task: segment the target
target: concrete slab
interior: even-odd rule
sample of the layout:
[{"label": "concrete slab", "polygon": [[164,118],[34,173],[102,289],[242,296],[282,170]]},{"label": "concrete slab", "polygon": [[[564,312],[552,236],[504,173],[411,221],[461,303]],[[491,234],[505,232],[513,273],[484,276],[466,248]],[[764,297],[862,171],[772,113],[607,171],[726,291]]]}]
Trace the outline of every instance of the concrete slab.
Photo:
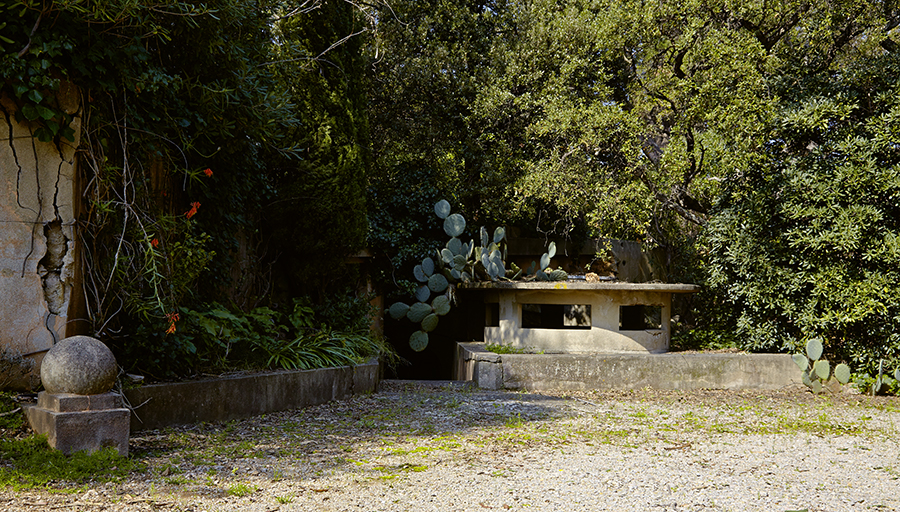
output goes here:
[{"label": "concrete slab", "polygon": [[355,394],[375,392],[380,375],[380,364],[376,361],[352,367],[346,367],[299,371],[287,371],[245,375],[188,382],[156,384],[126,390],[124,394],[130,405],[135,408],[131,424],[131,431],[162,428],[168,426],[203,422],[221,422],[324,403],[332,400],[348,398]]},{"label": "concrete slab", "polygon": [[493,354],[492,358],[481,343],[459,343],[456,365],[456,378],[475,382],[485,389],[548,390],[631,389],[651,388],[662,389],[779,389],[800,383],[800,373],[788,354],[703,353],[627,354]]}]

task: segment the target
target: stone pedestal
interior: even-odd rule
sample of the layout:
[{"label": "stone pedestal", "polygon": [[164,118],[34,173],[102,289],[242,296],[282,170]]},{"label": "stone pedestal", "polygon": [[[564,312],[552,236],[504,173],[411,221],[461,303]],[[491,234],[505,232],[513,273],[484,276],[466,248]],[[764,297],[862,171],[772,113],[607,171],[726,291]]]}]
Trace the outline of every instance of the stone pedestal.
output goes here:
[{"label": "stone pedestal", "polygon": [[29,423],[35,432],[46,435],[50,446],[66,454],[82,451],[91,453],[107,447],[114,447],[121,456],[127,456],[128,450],[130,419],[130,411],[123,407],[121,395],[111,392],[94,395],[79,395],[64,393],[54,393],[40,392],[36,406],[28,407],[25,412]]}]

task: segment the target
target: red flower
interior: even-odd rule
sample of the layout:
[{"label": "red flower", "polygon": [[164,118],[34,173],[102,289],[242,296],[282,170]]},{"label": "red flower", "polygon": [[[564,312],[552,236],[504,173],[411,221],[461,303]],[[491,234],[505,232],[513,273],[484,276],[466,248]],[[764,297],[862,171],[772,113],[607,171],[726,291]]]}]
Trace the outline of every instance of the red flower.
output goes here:
[{"label": "red flower", "polygon": [[197,214],[198,208],[200,207],[200,203],[198,202],[192,202],[191,204],[191,208],[189,211],[185,212],[185,217],[186,215],[187,219],[191,219],[193,216]]},{"label": "red flower", "polygon": [[159,243],[159,239],[155,238],[151,240],[151,246],[155,248],[158,247]]},{"label": "red flower", "polygon": [[203,171],[203,172],[207,177],[211,177],[213,175],[213,171],[209,168],[208,168]]},{"label": "red flower", "polygon": [[177,312],[173,312],[166,315],[170,324],[167,330],[166,329],[166,334],[173,334],[176,330],[176,323],[179,319],[179,315]]}]

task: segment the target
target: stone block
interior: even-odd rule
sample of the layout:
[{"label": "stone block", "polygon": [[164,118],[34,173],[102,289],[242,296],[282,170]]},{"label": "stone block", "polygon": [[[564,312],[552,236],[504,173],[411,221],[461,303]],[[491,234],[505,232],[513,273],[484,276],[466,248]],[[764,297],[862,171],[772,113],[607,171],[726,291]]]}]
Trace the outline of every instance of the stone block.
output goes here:
[{"label": "stone block", "polygon": [[54,393],[41,392],[38,396],[38,407],[50,410],[56,412],[77,412],[95,410],[101,410],[123,408],[123,403],[122,396],[116,393],[106,393],[94,395],[81,395],[65,393],[54,394]]},{"label": "stone block", "polygon": [[107,447],[115,448],[121,456],[127,456],[130,426],[130,410],[121,407],[123,397],[114,393],[94,395],[53,394],[42,392],[38,398],[38,404],[25,409],[26,416],[30,425],[36,433],[46,435],[50,446],[68,455],[80,451],[91,453]]}]

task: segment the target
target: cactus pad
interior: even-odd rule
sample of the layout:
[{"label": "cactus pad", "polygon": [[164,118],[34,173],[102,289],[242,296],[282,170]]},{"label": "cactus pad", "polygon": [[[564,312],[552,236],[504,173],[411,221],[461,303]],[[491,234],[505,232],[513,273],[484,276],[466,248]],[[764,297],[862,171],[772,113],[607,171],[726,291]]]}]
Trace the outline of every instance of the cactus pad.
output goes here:
[{"label": "cactus pad", "polygon": [[851,372],[849,366],[843,363],[836,365],[834,372],[834,377],[842,384],[846,384],[850,381]]},{"label": "cactus pad", "polygon": [[540,270],[544,270],[548,268],[550,264],[551,258],[548,253],[544,253],[541,257],[540,262]]},{"label": "cactus pad", "polygon": [[396,320],[399,320],[406,316],[409,307],[406,303],[398,302],[391,305],[389,309],[389,313],[392,318]]},{"label": "cactus pad", "polygon": [[818,394],[822,391],[822,385],[821,381],[817,380],[812,382],[812,386],[811,386],[813,393]]},{"label": "cactus pad", "polygon": [[819,360],[814,363],[813,367],[816,376],[823,380],[828,379],[831,371],[829,362],[826,360]]},{"label": "cactus pad", "polygon": [[421,325],[423,331],[427,333],[433,331],[437,327],[439,319],[437,314],[433,313],[428,315],[422,320]]},{"label": "cactus pad", "polygon": [[555,242],[550,242],[547,253],[550,258],[553,258],[556,254],[556,246]]},{"label": "cactus pad", "polygon": [[568,275],[566,271],[559,269],[548,272],[548,276],[551,281],[563,281],[568,279]]},{"label": "cactus pad", "polygon": [[463,244],[459,238],[453,237],[447,242],[446,246],[454,255],[458,255],[462,254],[463,250]]},{"label": "cactus pad", "polygon": [[505,237],[506,239],[506,233],[504,228],[502,227],[497,227],[495,230],[493,237],[493,241],[495,244],[499,244]]},{"label": "cactus pad", "polygon": [[792,359],[796,365],[800,368],[801,371],[806,371],[809,366],[809,360],[805,355],[801,354],[793,354]]},{"label": "cactus pad", "polygon": [[454,256],[452,263],[454,269],[461,271],[465,268],[467,262],[467,258],[459,253],[458,255]]},{"label": "cactus pad", "polygon": [[422,262],[421,266],[425,275],[430,277],[434,273],[435,265],[434,261],[430,258],[426,257]]},{"label": "cactus pad", "polygon": [[421,285],[417,290],[415,294],[415,298],[420,302],[426,302],[430,296],[430,291],[428,285]]},{"label": "cactus pad", "polygon": [[816,338],[812,338],[806,345],[806,353],[810,360],[813,361],[818,360],[821,356],[823,351],[823,347],[821,341]]},{"label": "cactus pad", "polygon": [[436,293],[440,293],[444,292],[447,288],[449,284],[447,279],[441,274],[435,274],[431,276],[428,282],[428,287],[431,291]]},{"label": "cactus pad", "polygon": [[446,219],[450,215],[451,207],[448,201],[444,200],[440,200],[434,207],[435,213],[440,219]]},{"label": "cactus pad", "polygon": [[489,243],[490,241],[489,236],[487,230],[484,226],[481,226],[480,231],[481,245],[482,247],[486,247]]},{"label": "cactus pad", "polygon": [[427,282],[428,278],[421,264],[415,266],[413,272],[416,279],[420,282]]},{"label": "cactus pad", "polygon": [[444,295],[436,296],[432,303],[432,307],[435,313],[441,316],[446,315],[451,310],[450,301],[448,297]]},{"label": "cactus pad", "polygon": [[416,331],[410,336],[409,343],[411,348],[416,352],[420,352],[426,348],[428,344],[428,334],[423,331]]},{"label": "cactus pad", "polygon": [[445,248],[441,250],[441,258],[444,264],[449,264],[452,262],[454,255],[449,249]]},{"label": "cactus pad", "polygon": [[407,318],[411,321],[415,323],[419,323],[428,315],[432,313],[432,308],[429,304],[421,302],[412,305],[407,313]]},{"label": "cactus pad", "polygon": [[447,235],[451,237],[457,237],[464,232],[466,225],[465,218],[459,214],[450,214],[444,221],[444,230]]}]

